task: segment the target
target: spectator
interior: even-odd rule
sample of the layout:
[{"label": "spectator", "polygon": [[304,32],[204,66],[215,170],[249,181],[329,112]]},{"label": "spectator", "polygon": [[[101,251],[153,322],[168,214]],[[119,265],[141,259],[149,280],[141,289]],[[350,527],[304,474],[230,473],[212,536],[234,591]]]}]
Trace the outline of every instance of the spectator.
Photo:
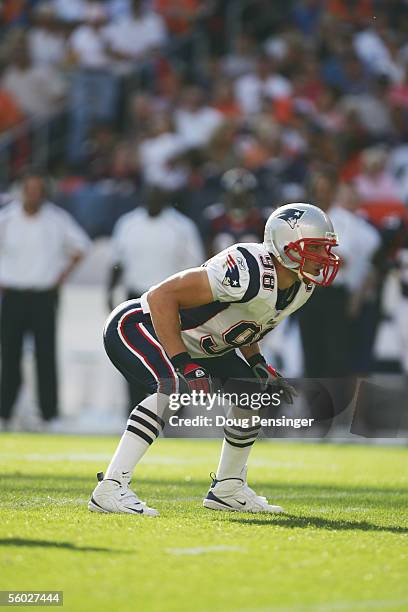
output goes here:
[{"label": "spectator", "polygon": [[367,67],[370,72],[375,75],[385,75],[390,78],[392,82],[396,83],[400,81],[402,76],[401,68],[394,59],[393,54],[390,49],[394,46],[391,33],[378,25],[384,20],[378,17],[369,28],[360,31],[355,34],[353,40],[354,50],[359,58]]},{"label": "spectator", "polygon": [[28,43],[31,59],[34,65],[42,65],[61,66],[65,60],[66,52],[66,43],[62,28],[59,22],[56,18],[55,8],[49,0],[38,4],[34,10],[34,24],[28,33]]},{"label": "spectator", "polygon": [[[110,311],[114,308],[113,291],[121,279],[128,299],[138,297],[151,286],[160,282],[165,278],[183,269],[187,265],[191,267],[199,266],[204,260],[204,253],[200,237],[193,222],[170,206],[167,193],[160,188],[150,186],[146,198],[146,206],[140,207],[120,218],[115,227],[112,238],[113,250],[113,264],[108,284],[108,307]],[[146,395],[139,388],[131,386],[129,390],[130,396],[130,410]]]},{"label": "spectator", "polygon": [[107,21],[107,16],[104,6],[102,2],[92,1],[86,6],[86,10],[84,14],[84,23],[78,26],[73,32],[69,40],[70,49],[74,63],[79,67],[84,69],[108,71],[112,65],[112,60],[107,50],[108,44],[105,35],[105,28]]},{"label": "spectator", "polygon": [[66,83],[58,71],[50,65],[33,65],[25,39],[12,50],[10,62],[3,75],[2,84],[5,89],[13,95],[17,103],[24,113],[33,118],[49,118],[63,102],[66,91]]},{"label": "spectator", "polygon": [[376,202],[395,202],[400,200],[400,196],[398,184],[392,175],[386,169],[388,155],[385,149],[381,147],[373,147],[365,150],[361,157],[362,169],[360,174],[355,177],[354,184],[360,199],[364,201]]},{"label": "spectator", "polygon": [[260,112],[262,105],[262,98],[267,97],[273,100],[281,98],[286,98],[290,96],[292,92],[292,87],[289,80],[273,70],[273,61],[265,55],[258,56],[256,71],[243,76],[238,79],[235,84],[235,94],[243,113],[252,114]]},{"label": "spectator", "polygon": [[46,179],[40,172],[34,170],[24,175],[21,197],[4,207],[0,213],[0,284],[3,294],[0,320],[1,368],[0,395],[0,417],[2,428],[7,428],[21,383],[21,357],[24,337],[28,333],[33,333],[35,346],[39,402],[44,426],[50,426],[58,416],[58,394],[56,352],[56,314],[59,289],[84,255],[88,247],[89,239],[69,215],[47,200]]},{"label": "spectator", "polygon": [[118,80],[112,72],[112,58],[109,52],[109,47],[104,28],[107,20],[107,16],[104,6],[101,2],[88,2],[85,13],[85,23],[76,28],[72,34],[69,41],[72,59],[76,66],[72,84],[69,106],[70,110],[71,127],[69,135],[69,158],[72,164],[78,165],[83,161],[85,153],[84,146],[88,132],[93,122],[111,122],[115,119],[118,96]]},{"label": "spectator", "polygon": [[144,10],[142,0],[131,0],[131,15],[119,18],[106,27],[105,33],[111,50],[120,61],[120,68],[123,74],[130,72],[148,58],[149,53],[163,46],[166,42],[167,37],[165,23],[161,16],[154,12]]},{"label": "spectator", "polygon": [[175,119],[176,129],[178,133],[187,147],[192,148],[202,147],[207,144],[216,130],[222,122],[222,114],[217,110],[208,106],[204,103],[204,94],[203,90],[196,86],[191,86],[186,88],[182,94],[181,106],[175,112]]},{"label": "spectator", "polygon": [[389,103],[389,85],[387,77],[379,77],[370,88],[360,81],[360,85],[364,90],[345,96],[342,101],[342,107],[345,112],[355,111],[358,115],[362,125],[371,136],[376,139],[385,139],[391,135],[393,131],[393,126]]},{"label": "spectator", "polygon": [[340,97],[337,89],[326,85],[319,94],[315,102],[314,122],[324,130],[335,133],[339,133],[344,126],[345,118],[339,107],[339,101]]},{"label": "spectator", "polygon": [[62,21],[68,24],[77,24],[83,20],[87,4],[87,0],[53,0],[57,18]]},{"label": "spectator", "polygon": [[223,114],[226,119],[239,119],[242,115],[241,110],[235,98],[234,94],[233,83],[225,78],[222,78],[214,83],[214,89],[213,98],[211,106]]},{"label": "spectator", "polygon": [[221,70],[224,75],[231,79],[235,79],[249,73],[253,72],[256,68],[255,45],[254,39],[245,33],[241,33],[236,37],[233,51],[224,56],[221,61]]},{"label": "spectator", "polygon": [[186,170],[181,163],[181,157],[186,150],[186,145],[183,137],[175,133],[172,121],[170,116],[166,114],[156,116],[152,124],[151,137],[141,143],[138,153],[139,161],[145,182],[149,184],[153,184],[164,190],[172,191],[176,191],[185,186],[188,178]]}]

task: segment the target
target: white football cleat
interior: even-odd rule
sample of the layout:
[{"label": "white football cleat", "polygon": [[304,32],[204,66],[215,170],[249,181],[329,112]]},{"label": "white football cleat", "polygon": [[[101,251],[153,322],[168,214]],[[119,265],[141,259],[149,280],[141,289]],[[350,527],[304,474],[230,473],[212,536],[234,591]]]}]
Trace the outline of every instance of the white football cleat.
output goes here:
[{"label": "white football cleat", "polygon": [[98,472],[97,477],[99,482],[94,490],[88,505],[88,509],[93,512],[106,513],[113,513],[136,514],[151,516],[158,516],[159,512],[155,509],[148,507],[145,502],[141,501],[129,487],[130,481],[130,476],[129,472],[117,472],[113,473],[113,478],[104,478],[103,472]]},{"label": "white football cleat", "polygon": [[213,482],[203,502],[203,506],[209,509],[236,512],[261,513],[280,513],[284,512],[282,507],[275,505],[270,505],[265,497],[257,495],[248,485],[246,481],[246,466],[242,473],[242,477],[216,480],[215,475],[211,475]]}]

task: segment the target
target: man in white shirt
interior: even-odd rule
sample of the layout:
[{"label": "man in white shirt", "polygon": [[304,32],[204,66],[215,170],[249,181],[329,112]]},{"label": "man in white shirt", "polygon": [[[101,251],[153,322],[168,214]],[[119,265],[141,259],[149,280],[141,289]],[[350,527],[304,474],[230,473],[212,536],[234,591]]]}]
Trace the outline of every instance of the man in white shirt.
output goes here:
[{"label": "man in white shirt", "polygon": [[255,114],[260,112],[262,107],[262,102],[264,98],[269,98],[273,100],[290,97],[292,93],[292,85],[288,79],[272,70],[272,60],[266,56],[262,55],[257,60],[256,71],[244,75],[238,79],[235,84],[235,95],[242,112],[246,114]]},{"label": "man in white shirt", "polygon": [[169,205],[168,194],[159,187],[151,186],[146,196],[146,206],[139,206],[133,211],[122,216],[115,225],[112,238],[114,265],[108,289],[108,299],[110,310],[113,306],[113,290],[121,277],[129,300],[139,296],[151,286],[160,282],[165,278],[185,268],[187,261],[190,267],[201,265],[205,258],[202,242],[198,231],[193,221]]},{"label": "man in white shirt", "polygon": [[53,114],[64,101],[66,90],[66,84],[60,73],[52,65],[40,64],[34,65],[31,60],[26,43],[22,42],[13,51],[11,63],[5,71],[2,80],[2,87],[13,95],[18,104],[25,114],[34,118],[46,118]]},{"label": "man in white shirt", "polygon": [[183,93],[182,107],[175,111],[175,122],[177,131],[187,148],[197,148],[206,146],[216,130],[223,123],[223,116],[221,112],[204,104],[204,92],[197,86],[186,87]]},{"label": "man in white shirt", "polygon": [[144,61],[149,53],[165,44],[167,37],[166,27],[163,18],[158,14],[153,11],[144,11],[142,0],[132,0],[131,5],[131,15],[123,15],[107,26],[104,33],[112,51],[116,55],[119,62],[117,66],[122,73],[128,73],[135,69],[137,65]]},{"label": "man in white shirt", "polygon": [[28,42],[31,59],[34,65],[49,65],[58,67],[64,62],[66,51],[66,42],[63,30],[56,17],[55,7],[49,3],[39,3],[34,10],[34,23],[32,28],[28,32]]},{"label": "man in white shirt", "polygon": [[[127,299],[132,299],[140,296],[151,286],[160,282],[165,278],[180,271],[186,266],[186,262],[192,267],[199,266],[205,260],[203,245],[197,229],[191,220],[170,206],[167,192],[157,187],[151,187],[146,197],[146,207],[139,207],[120,218],[114,229],[112,239],[114,264],[111,271],[108,286],[108,306],[111,311],[114,306],[113,291],[121,279],[125,289]],[[131,409],[146,395],[137,385],[129,385]]]},{"label": "man in white shirt", "polygon": [[22,197],[4,207],[0,213],[0,286],[2,290],[2,299],[0,321],[1,369],[0,394],[0,420],[2,428],[7,428],[21,384],[21,359],[24,336],[28,333],[33,333],[35,346],[39,405],[44,422],[48,422],[58,417],[58,402],[56,356],[56,309],[59,288],[87,251],[89,240],[85,233],[69,215],[46,199],[46,180],[41,172],[33,170],[25,175],[22,185]]},{"label": "man in white shirt", "polygon": [[138,152],[138,156],[145,183],[160,186],[163,190],[176,191],[183,188],[186,184],[188,180],[188,174],[183,164],[176,162],[182,158],[186,150],[186,146],[182,137],[173,130],[173,123],[170,114],[163,113],[159,114],[156,113],[151,123],[152,136],[145,140],[139,145]]}]

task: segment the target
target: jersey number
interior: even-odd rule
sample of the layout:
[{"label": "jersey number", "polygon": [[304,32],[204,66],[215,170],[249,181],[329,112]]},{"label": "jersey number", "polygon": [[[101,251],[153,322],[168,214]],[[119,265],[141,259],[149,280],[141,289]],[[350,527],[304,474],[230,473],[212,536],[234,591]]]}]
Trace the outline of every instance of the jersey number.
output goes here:
[{"label": "jersey number", "polygon": [[221,355],[231,350],[231,348],[237,348],[240,346],[253,343],[258,335],[261,331],[262,327],[253,321],[240,321],[225,331],[222,335],[224,343],[230,346],[227,348],[222,348],[218,347],[212,335],[208,335],[201,338],[200,345],[205,352],[210,355]]}]

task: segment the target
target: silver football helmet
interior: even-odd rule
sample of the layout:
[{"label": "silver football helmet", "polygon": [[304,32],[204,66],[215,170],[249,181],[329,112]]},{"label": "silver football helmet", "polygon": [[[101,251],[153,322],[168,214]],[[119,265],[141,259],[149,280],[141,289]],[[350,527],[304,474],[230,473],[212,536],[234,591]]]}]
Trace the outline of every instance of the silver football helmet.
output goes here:
[{"label": "silver football helmet", "polygon": [[[286,204],[278,208],[271,214],[266,223],[264,237],[264,246],[283,266],[297,272],[300,279],[304,279],[322,286],[327,286],[332,283],[338,271],[340,258],[331,251],[333,247],[338,246],[338,240],[331,221],[327,215],[319,208],[313,205],[305,203]],[[317,265],[320,271],[318,275],[312,275],[304,269],[308,261]]]}]

